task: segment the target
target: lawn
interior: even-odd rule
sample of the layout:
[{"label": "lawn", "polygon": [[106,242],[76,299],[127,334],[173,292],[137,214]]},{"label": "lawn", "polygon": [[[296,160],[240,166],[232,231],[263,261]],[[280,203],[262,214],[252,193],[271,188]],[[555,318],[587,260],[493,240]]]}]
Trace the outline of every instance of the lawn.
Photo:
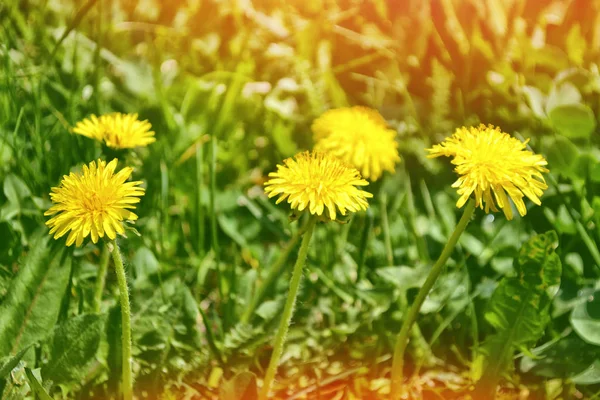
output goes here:
[{"label": "lawn", "polygon": [[600,399],[600,0],[0,0],[0,400],[265,399],[534,399],[547,400]]}]

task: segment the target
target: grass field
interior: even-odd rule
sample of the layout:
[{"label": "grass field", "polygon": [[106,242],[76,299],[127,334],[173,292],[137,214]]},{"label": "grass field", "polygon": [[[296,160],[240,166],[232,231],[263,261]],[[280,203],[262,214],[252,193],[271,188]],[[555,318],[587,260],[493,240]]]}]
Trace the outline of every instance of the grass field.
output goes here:
[{"label": "grass field", "polygon": [[[0,399],[223,399],[600,399],[600,0],[579,0],[0,0],[0,379]],[[107,170],[58,196],[49,194],[72,176],[97,173],[86,166],[117,158],[120,175],[109,182]],[[321,164],[286,172],[284,160],[315,148],[327,160],[295,158]],[[55,239],[49,209],[60,204],[78,208],[70,223],[54,219],[63,236]],[[288,199],[278,204],[267,195],[278,178]],[[104,116],[93,130],[82,132],[81,120]],[[444,150],[437,146],[458,135],[473,135]],[[137,114],[136,123],[119,121],[114,113]],[[134,142],[134,128],[156,140]],[[496,126],[509,135],[503,139],[487,125]],[[343,151],[360,155],[343,160]],[[370,169],[360,163],[370,157]]]}]

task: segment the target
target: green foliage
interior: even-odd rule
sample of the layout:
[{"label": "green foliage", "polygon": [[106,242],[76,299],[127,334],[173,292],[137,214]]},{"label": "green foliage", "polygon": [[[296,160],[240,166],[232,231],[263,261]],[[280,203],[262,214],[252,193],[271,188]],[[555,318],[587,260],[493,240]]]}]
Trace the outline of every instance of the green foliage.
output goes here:
[{"label": "green foliage", "polygon": [[42,385],[31,369],[27,368],[25,370],[29,383],[33,390],[36,394],[41,400],[53,400],[53,399]]},{"label": "green foliage", "polygon": [[241,372],[228,381],[223,383],[220,388],[219,395],[219,400],[239,400],[241,399],[254,400],[258,398],[258,392],[255,375],[250,372]]},{"label": "green foliage", "polygon": [[590,346],[575,334],[572,333],[532,350],[529,356],[523,357],[520,363],[520,369],[524,372],[530,372],[536,375],[551,378],[557,377],[563,379],[568,379],[574,381],[579,380],[582,384],[584,378],[587,384],[592,384],[600,382],[600,376],[596,370],[594,379],[590,373],[594,368],[597,361],[600,356],[600,347],[594,347]]},{"label": "green foliage", "polygon": [[94,314],[83,314],[70,319],[57,327],[48,341],[48,361],[42,369],[41,373],[45,380],[50,380],[57,384],[68,383],[81,380],[86,375],[86,367],[95,357],[103,331],[104,320],[102,316]]},{"label": "green foliage", "polygon": [[19,273],[11,284],[6,299],[3,303],[0,312],[0,353],[4,356],[15,354],[24,348],[44,338],[53,328],[58,318],[61,307],[61,303],[67,287],[71,271],[71,259],[63,246],[50,246],[48,242],[52,239],[44,232],[32,240],[34,245],[22,262]]},{"label": "green foliage", "polygon": [[[493,123],[520,139],[529,139],[528,146],[548,159],[547,188],[538,207],[525,199],[529,214],[507,222],[500,213],[477,212],[424,307],[408,348],[411,378],[406,385],[413,398],[455,398],[469,391],[470,378],[481,376],[484,361],[497,357],[494,380],[501,374],[502,391],[552,399],[551,386],[567,398],[595,398],[599,392],[597,289],[600,275],[600,140],[598,122],[600,87],[598,1],[413,0],[256,2],[123,0],[89,2],[25,0],[0,2],[0,368],[4,399],[32,399],[35,381],[54,398],[113,398],[118,391],[121,363],[118,294],[110,265],[102,298],[101,316],[91,316],[101,246],[89,244],[72,252],[42,231],[51,188],[65,175],[93,159],[119,156],[120,164],[134,167],[133,179],[143,181],[147,192],[136,208],[138,237],[132,230],[120,243],[125,258],[132,301],[136,393],[151,393],[165,400],[248,396],[265,370],[297,246],[292,246],[273,284],[268,286],[248,323],[241,322],[249,300],[256,294],[297,227],[284,204],[276,205],[263,195],[262,183],[284,158],[312,146],[311,122],[320,112],[333,107],[364,105],[377,108],[397,133],[402,160],[395,173],[366,187],[374,194],[369,216],[354,214],[345,225],[319,225],[307,264],[288,343],[277,379],[277,397],[376,398],[387,396],[391,347],[403,316],[457,221],[454,166],[444,160],[427,158],[425,150],[462,125]],[[157,140],[152,146],[115,154],[96,142],[70,132],[75,123],[90,114],[135,112],[152,124]],[[549,234],[527,241],[546,230],[556,230],[561,247],[548,250]],[[508,369],[515,351],[522,351],[519,370]],[[558,295],[544,287],[558,285],[559,257],[563,266]]]},{"label": "green foliage", "polygon": [[563,105],[552,108],[549,112],[549,118],[552,124],[558,132],[568,138],[581,139],[588,139],[596,127],[596,120],[593,112],[588,106],[581,104],[570,104],[568,105]]},{"label": "green foliage", "polygon": [[590,294],[587,298],[576,306],[573,310],[570,316],[571,324],[579,336],[588,343],[598,346],[600,346],[600,291],[596,291]]},{"label": "green foliage", "polygon": [[515,264],[516,277],[504,277],[491,297],[485,316],[486,320],[497,332],[488,338],[482,349],[486,357],[484,371],[478,386],[485,391],[494,390],[501,376],[509,367],[515,349],[527,350],[539,340],[550,320],[549,309],[553,295],[560,284],[561,270],[561,261],[555,250],[558,235],[553,231],[535,236],[523,245]]}]

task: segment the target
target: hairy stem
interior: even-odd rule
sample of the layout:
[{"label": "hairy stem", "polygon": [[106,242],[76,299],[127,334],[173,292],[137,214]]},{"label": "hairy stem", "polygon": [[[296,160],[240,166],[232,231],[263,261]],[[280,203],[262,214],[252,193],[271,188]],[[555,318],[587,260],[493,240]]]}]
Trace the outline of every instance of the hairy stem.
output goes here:
[{"label": "hairy stem", "polygon": [[294,266],[292,278],[288,295],[285,305],[276,337],[273,350],[262,388],[259,396],[259,400],[268,400],[269,394],[278,366],[281,356],[283,352],[283,348],[289,327],[296,299],[302,276],[303,268],[308,252],[310,242],[316,222],[316,217],[311,217],[302,241],[297,260]]},{"label": "hairy stem", "polygon": [[398,399],[401,394],[401,389],[403,381],[404,355],[408,342],[408,337],[412,327],[415,322],[420,311],[421,307],[442,271],[455,246],[470,220],[475,208],[475,203],[472,198],[467,204],[460,220],[445,246],[440,256],[432,268],[425,282],[419,291],[404,320],[396,342],[392,367],[392,381],[391,392],[394,399]]},{"label": "hairy stem", "polygon": [[131,315],[128,288],[125,269],[123,264],[123,260],[115,240],[110,243],[120,295],[121,312],[122,322],[122,391],[124,400],[132,400],[133,394],[132,365],[132,350],[131,327]]}]

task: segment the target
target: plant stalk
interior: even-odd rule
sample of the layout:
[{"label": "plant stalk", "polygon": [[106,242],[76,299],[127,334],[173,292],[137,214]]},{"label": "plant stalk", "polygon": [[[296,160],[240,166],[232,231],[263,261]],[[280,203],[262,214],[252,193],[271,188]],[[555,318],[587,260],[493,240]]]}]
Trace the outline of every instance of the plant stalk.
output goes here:
[{"label": "plant stalk", "polygon": [[404,320],[396,342],[392,367],[392,374],[391,391],[393,400],[400,398],[403,379],[404,355],[408,342],[408,337],[412,327],[416,320],[422,305],[442,271],[455,246],[470,220],[475,208],[475,201],[471,198],[467,204],[460,220],[445,246],[440,256],[432,268],[425,282],[419,291]]},{"label": "plant stalk", "polygon": [[266,296],[267,292],[280,275],[283,268],[286,264],[286,262],[290,254],[308,227],[308,224],[306,224],[295,232],[279,256],[269,270],[268,274],[264,281],[257,289],[257,291],[253,296],[249,304],[241,318],[241,322],[248,323],[257,307]]},{"label": "plant stalk", "polygon": [[112,241],[110,244],[113,259],[120,293],[120,297],[122,324],[122,391],[124,400],[132,400],[133,396],[132,363],[132,350],[131,327],[131,316],[129,296],[125,270],[122,257],[119,251],[116,241]]},{"label": "plant stalk", "polygon": [[294,266],[292,278],[288,295],[283,312],[277,334],[276,334],[274,347],[261,391],[259,395],[259,400],[268,400],[270,391],[276,373],[281,356],[283,352],[283,348],[289,327],[302,276],[304,263],[307,257],[310,242],[316,222],[316,217],[311,216],[305,233],[303,237],[297,260]]}]

